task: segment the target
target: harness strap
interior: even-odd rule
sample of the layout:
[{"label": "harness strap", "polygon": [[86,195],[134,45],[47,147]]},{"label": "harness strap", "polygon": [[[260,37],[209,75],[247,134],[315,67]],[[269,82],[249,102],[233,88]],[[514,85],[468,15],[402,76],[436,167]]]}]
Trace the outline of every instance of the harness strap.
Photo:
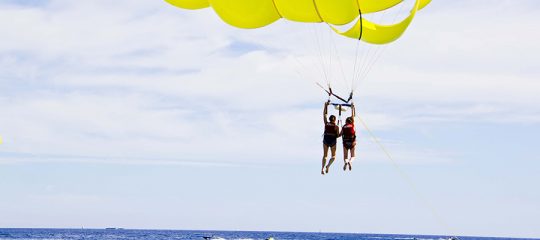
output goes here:
[{"label": "harness strap", "polygon": [[342,107],[343,106],[339,105],[339,113],[338,117],[339,115],[338,122],[338,126],[341,127],[342,117],[341,119],[342,113]]}]

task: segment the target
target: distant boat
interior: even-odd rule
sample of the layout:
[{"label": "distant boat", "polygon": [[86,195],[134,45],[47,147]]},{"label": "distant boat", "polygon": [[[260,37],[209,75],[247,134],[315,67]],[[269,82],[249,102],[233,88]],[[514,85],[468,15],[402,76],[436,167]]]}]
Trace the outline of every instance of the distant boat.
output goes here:
[{"label": "distant boat", "polygon": [[112,227],[108,227],[104,229],[109,230],[122,230],[125,228],[118,228]]}]

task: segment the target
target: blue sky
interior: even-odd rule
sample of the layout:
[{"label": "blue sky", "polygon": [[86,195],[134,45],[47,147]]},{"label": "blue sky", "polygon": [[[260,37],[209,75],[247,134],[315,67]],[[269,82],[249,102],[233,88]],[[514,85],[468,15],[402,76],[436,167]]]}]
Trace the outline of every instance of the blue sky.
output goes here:
[{"label": "blue sky", "polygon": [[[350,40],[327,34],[328,28],[281,21],[264,28],[248,31],[226,26],[211,10],[183,11],[160,1],[53,1],[1,1],[0,8],[0,134],[3,140],[0,150],[0,227],[107,227],[144,228],[404,233],[539,237],[540,193],[538,189],[540,114],[539,52],[537,27],[540,5],[535,1],[435,1],[417,15],[410,29],[397,42],[386,48],[367,78],[359,83],[355,100],[360,114],[418,189],[412,189],[364,129],[360,129],[359,156],[351,173],[339,171],[342,163],[338,160],[329,176],[319,175],[321,151],[321,108],[325,95],[312,81],[323,82],[313,38],[319,33],[322,41],[334,41],[347,72],[354,61],[354,46]],[[445,220],[438,224],[431,210]]]}]

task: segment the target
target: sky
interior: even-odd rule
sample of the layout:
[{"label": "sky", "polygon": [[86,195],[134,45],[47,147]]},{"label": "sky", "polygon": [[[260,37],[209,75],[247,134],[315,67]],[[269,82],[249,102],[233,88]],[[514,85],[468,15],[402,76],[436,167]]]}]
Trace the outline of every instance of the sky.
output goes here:
[{"label": "sky", "polygon": [[[136,1],[0,0],[0,134],[0,227],[8,227],[192,229],[428,234],[525,237],[540,238],[540,140],[540,81],[539,41],[540,5],[536,0],[500,0],[452,1],[436,0],[417,14],[410,28],[398,41],[385,47],[361,45],[357,58],[355,41],[331,34],[327,26],[279,21],[262,29],[244,30],[225,25],[212,10],[186,11],[159,1]],[[368,76],[356,81],[355,103],[359,115],[373,133],[377,141],[359,124],[358,156],[351,172],[342,172],[341,149],[329,175],[321,176],[322,106],[328,96],[313,83],[326,81],[321,70],[327,66],[336,89],[345,95],[349,83],[340,76],[354,73],[354,61],[376,50]],[[380,142],[394,160],[389,160],[376,141]]]}]

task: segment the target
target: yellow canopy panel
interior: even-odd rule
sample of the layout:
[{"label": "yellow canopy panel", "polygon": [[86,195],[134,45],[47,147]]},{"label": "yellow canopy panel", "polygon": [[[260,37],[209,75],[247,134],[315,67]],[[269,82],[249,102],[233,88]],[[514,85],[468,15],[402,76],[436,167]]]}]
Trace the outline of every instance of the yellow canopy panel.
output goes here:
[{"label": "yellow canopy panel", "polygon": [[210,7],[227,23],[236,27],[249,29],[262,27],[270,24],[281,18],[299,22],[324,22],[330,25],[344,25],[357,21],[352,28],[346,31],[340,31],[331,26],[334,31],[341,35],[352,38],[361,38],[363,41],[374,44],[384,44],[389,43],[399,38],[407,28],[416,14],[416,12],[426,6],[432,0],[416,0],[415,4],[408,17],[398,23],[390,25],[380,25],[369,21],[365,19],[358,19],[359,14],[376,13],[393,7],[403,2],[403,0],[164,0],[175,6],[186,9],[198,9]]},{"label": "yellow canopy panel", "polygon": [[432,0],[416,0],[415,4],[412,10],[410,11],[409,16],[400,22],[392,25],[380,25],[369,21],[365,19],[359,19],[353,27],[347,31],[342,32],[333,27],[331,28],[338,34],[352,38],[359,38],[363,41],[374,44],[384,44],[392,42],[398,39],[404,32],[408,27],[412,21],[417,11],[421,9],[427,5]]}]

